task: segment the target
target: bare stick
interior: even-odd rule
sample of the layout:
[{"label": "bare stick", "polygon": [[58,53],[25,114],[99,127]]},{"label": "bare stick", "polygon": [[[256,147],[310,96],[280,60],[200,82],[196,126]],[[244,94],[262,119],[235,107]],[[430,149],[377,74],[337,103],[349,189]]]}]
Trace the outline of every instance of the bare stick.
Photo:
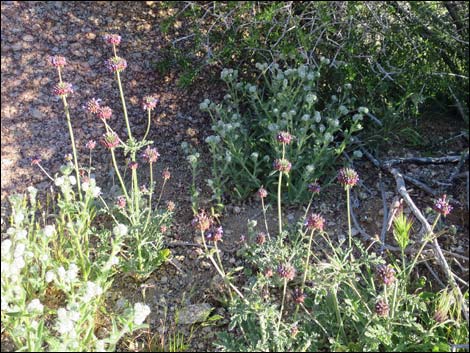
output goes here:
[{"label": "bare stick", "polygon": [[383,162],[384,166],[388,168],[398,164],[410,163],[421,164],[439,164],[452,163],[456,163],[460,161],[461,157],[460,155],[456,156],[432,157],[418,157],[400,158],[387,160]]}]

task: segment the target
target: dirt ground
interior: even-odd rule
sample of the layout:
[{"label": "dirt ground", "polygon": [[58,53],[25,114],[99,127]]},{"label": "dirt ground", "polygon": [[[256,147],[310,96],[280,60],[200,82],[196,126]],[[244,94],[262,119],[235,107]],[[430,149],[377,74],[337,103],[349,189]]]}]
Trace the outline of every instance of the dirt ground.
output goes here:
[{"label": "dirt ground", "polygon": [[[107,33],[118,33],[123,37],[118,54],[127,60],[128,67],[122,76],[132,128],[136,135],[142,136],[146,127],[146,116],[141,108],[141,97],[155,93],[161,101],[154,112],[150,134],[161,155],[158,164],[159,172],[168,166],[172,175],[162,201],[171,200],[177,204],[174,224],[168,234],[167,242],[172,252],[173,260],[154,273],[145,283],[139,284],[124,278],[116,278],[109,302],[123,296],[133,300],[142,300],[136,286],[146,287],[146,302],[153,308],[150,318],[151,330],[129,340],[123,340],[121,348],[127,350],[147,350],[143,343],[154,335],[160,340],[171,325],[173,314],[188,304],[210,303],[223,318],[216,327],[195,327],[191,337],[191,326],[180,326],[176,329],[185,334],[190,351],[212,351],[215,333],[226,329],[227,313],[220,303],[213,268],[199,257],[199,248],[190,244],[199,241],[190,226],[192,215],[189,190],[192,175],[179,144],[185,140],[199,148],[204,160],[210,158],[203,146],[204,138],[210,134],[209,117],[199,112],[199,103],[205,98],[218,99],[222,92],[203,79],[188,90],[177,87],[175,72],[162,76],[152,66],[159,57],[159,50],[171,39],[161,33],[158,24],[168,14],[155,2],[30,2],[2,1],[1,6],[1,172],[2,225],[8,213],[7,196],[17,192],[24,192],[30,184],[45,192],[53,185],[30,161],[33,156],[40,154],[44,168],[53,174],[57,172],[66,154],[71,152],[66,122],[61,103],[50,93],[56,81],[55,71],[46,65],[48,55],[64,55],[69,63],[64,72],[64,80],[74,85],[75,93],[69,101],[75,137],[82,162],[86,163],[88,155],[85,145],[89,139],[99,140],[104,131],[99,122],[93,120],[81,107],[90,98],[101,98],[116,114],[111,123],[116,132],[124,134],[125,122],[117,116],[121,110],[118,90],[111,74],[105,69],[104,61],[112,54],[101,37]],[[443,248],[468,258],[468,210],[465,206],[467,193],[465,179],[458,179],[450,186],[440,185],[434,182],[446,180],[452,171],[453,165],[419,165],[405,164],[400,170],[451,196],[462,205],[445,221],[456,225],[456,234],[442,239]],[[359,223],[370,236],[380,234],[383,220],[381,191],[378,182],[378,171],[366,158],[355,162],[363,184],[356,190],[356,213]],[[225,230],[225,238],[221,247],[227,266],[238,266],[244,264],[236,255],[241,234],[246,234],[248,220],[255,218],[261,231],[263,225],[261,207],[254,198],[240,204],[228,204],[221,222]],[[322,213],[327,220],[326,229],[339,239],[347,235],[347,224],[344,192],[337,186],[333,185],[323,190],[311,209]],[[426,135],[430,141],[438,136],[443,140],[432,152],[441,155],[458,153],[469,143],[463,139],[448,140],[463,128],[450,119],[438,122],[429,119]],[[112,186],[109,154],[100,146],[93,155],[98,183],[105,191]],[[432,204],[430,196],[417,187],[408,185],[408,192],[422,209]],[[383,173],[383,186],[388,207],[397,194],[394,178]],[[397,147],[382,154],[383,158],[420,156],[423,151]],[[452,268],[464,278],[468,278],[468,262],[459,258],[452,262]],[[207,205],[210,196],[204,181],[210,172],[203,168],[199,183],[202,193],[202,205]],[[302,214],[302,207],[286,208],[285,218],[294,221]],[[275,214],[270,214],[269,221],[275,229]],[[393,244],[392,236],[389,232],[386,243]],[[170,308],[166,316],[163,309]]]}]

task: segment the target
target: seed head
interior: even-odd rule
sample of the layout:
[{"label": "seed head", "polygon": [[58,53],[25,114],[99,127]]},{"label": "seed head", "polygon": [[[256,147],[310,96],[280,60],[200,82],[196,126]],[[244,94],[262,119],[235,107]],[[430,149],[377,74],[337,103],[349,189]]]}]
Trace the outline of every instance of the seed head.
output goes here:
[{"label": "seed head", "polygon": [[262,187],[261,186],[257,192],[257,195],[262,199],[266,197],[267,197],[268,194],[266,188],[265,190],[263,186]]},{"label": "seed head", "polygon": [[127,63],[125,59],[118,57],[114,57],[109,59],[106,61],[106,64],[108,68],[111,72],[120,72],[127,68]]},{"label": "seed head", "polygon": [[50,56],[48,59],[50,65],[56,67],[63,67],[67,64],[66,61],[65,57],[61,56]]},{"label": "seed head", "polygon": [[338,179],[339,183],[343,185],[345,187],[352,187],[356,185],[359,180],[359,177],[357,173],[354,169],[348,168],[343,168],[339,170],[338,175]]},{"label": "seed head", "polygon": [[280,264],[277,269],[277,272],[280,277],[289,280],[293,280],[296,274],[296,270],[295,269],[292,265],[288,264],[282,265]]},{"label": "seed head", "polygon": [[108,106],[104,106],[106,107],[101,107],[98,111],[98,117],[104,120],[107,120],[111,118],[112,114],[112,109]]},{"label": "seed head", "polygon": [[283,144],[290,144],[292,140],[292,136],[289,132],[283,131],[282,131],[277,134],[277,138],[278,142],[282,143]]},{"label": "seed head", "polygon": [[383,317],[387,317],[389,314],[389,305],[382,299],[378,301],[375,306],[375,311],[378,316]]},{"label": "seed head", "polygon": [[158,102],[158,99],[152,96],[146,96],[143,98],[143,102],[142,105],[143,109],[149,111],[153,110],[156,106]]},{"label": "seed head", "polygon": [[160,155],[157,150],[156,148],[152,148],[149,146],[147,146],[142,155],[142,158],[149,163],[155,163]]},{"label": "seed head", "polygon": [[286,159],[276,159],[273,164],[274,169],[287,174],[290,170],[292,166],[290,162]]},{"label": "seed head", "polygon": [[109,132],[105,134],[104,134],[102,139],[101,142],[106,148],[113,149],[120,145],[120,140],[118,136],[115,132]]},{"label": "seed head", "polygon": [[53,89],[53,94],[60,97],[66,97],[74,92],[71,84],[69,83],[63,82],[59,82],[61,83],[56,84]]},{"label": "seed head", "polygon": [[433,317],[434,320],[439,323],[442,323],[448,319],[448,317],[447,313],[444,309],[440,308],[441,309],[437,309],[434,314]]},{"label": "seed head", "polygon": [[325,221],[323,217],[321,215],[314,213],[313,213],[305,220],[305,225],[308,229],[312,230],[316,230],[323,231]]},{"label": "seed head", "polygon": [[265,277],[269,278],[273,276],[273,270],[270,268],[266,268],[264,271],[264,273]]},{"label": "seed head", "polygon": [[451,212],[453,208],[446,199],[447,195],[444,194],[444,195],[435,202],[434,206],[434,210],[444,216],[446,216]]},{"label": "seed head", "polygon": [[395,270],[389,265],[381,265],[377,267],[377,277],[379,281],[385,285],[391,285],[395,280]]},{"label": "seed head", "polygon": [[103,36],[103,37],[106,42],[107,43],[113,45],[119,45],[121,41],[121,36],[120,36],[117,34],[107,34]]}]

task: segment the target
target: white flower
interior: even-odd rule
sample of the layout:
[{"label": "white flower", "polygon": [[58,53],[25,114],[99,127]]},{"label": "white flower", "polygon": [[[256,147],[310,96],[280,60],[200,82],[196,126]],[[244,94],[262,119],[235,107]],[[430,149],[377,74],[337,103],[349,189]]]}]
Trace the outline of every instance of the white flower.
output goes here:
[{"label": "white flower", "polygon": [[43,311],[44,306],[41,303],[39,299],[33,299],[27,306],[27,308],[26,308],[29,313],[42,313]]},{"label": "white flower", "polygon": [[23,257],[15,257],[15,258],[12,264],[11,268],[13,273],[19,273],[21,269],[25,266],[25,263]]},{"label": "white flower", "polygon": [[109,260],[109,263],[112,267],[114,265],[118,265],[119,263],[119,258],[116,256],[111,256]]},{"label": "white flower", "polygon": [[348,113],[350,111],[343,105],[342,104],[339,108],[340,113],[344,115]]},{"label": "white flower", "polygon": [[86,303],[88,302],[93,298],[102,294],[103,292],[102,288],[98,285],[93,282],[87,282],[86,285],[86,291],[83,297],[82,296],[82,301]]},{"label": "white flower", "polygon": [[71,185],[75,185],[77,181],[76,180],[75,176],[71,175],[70,177],[69,175],[69,180]]},{"label": "white flower", "polygon": [[86,191],[84,192],[88,191],[89,187],[90,189],[90,183],[87,181],[86,181],[82,183],[82,187],[83,191]]},{"label": "white flower", "polygon": [[10,250],[12,245],[12,243],[10,239],[5,239],[7,240],[2,241],[1,246],[1,253],[6,255]]},{"label": "white flower", "polygon": [[317,101],[317,96],[314,94],[311,93],[307,94],[307,95],[305,99],[307,103],[311,104],[316,101]]},{"label": "white flower", "polygon": [[41,262],[47,262],[47,261],[49,258],[48,254],[41,254],[39,258]]},{"label": "white flower", "polygon": [[370,110],[366,107],[359,107],[358,110],[360,113],[367,114],[369,111]]},{"label": "white flower", "polygon": [[350,83],[346,83],[344,86],[344,88],[348,90],[352,89],[352,85]]},{"label": "white flower", "polygon": [[260,155],[256,152],[254,152],[251,154],[251,158],[254,160],[257,160],[259,156]]},{"label": "white flower", "polygon": [[16,240],[22,240],[26,239],[28,233],[27,232],[25,229],[21,229],[16,231]]},{"label": "white flower", "polygon": [[45,275],[45,281],[48,283],[52,282],[55,278],[55,275],[53,271],[47,271]]},{"label": "white flower", "polygon": [[95,346],[95,352],[105,352],[107,351],[105,346],[105,342],[102,340],[97,340]]},{"label": "white flower", "polygon": [[301,120],[306,122],[309,121],[310,117],[310,115],[308,114],[304,114],[301,118]]},{"label": "white flower", "polygon": [[23,213],[22,212],[18,212],[20,213],[15,214],[14,219],[14,223],[18,225],[19,224],[23,221],[25,217]]},{"label": "white flower", "polygon": [[44,235],[48,238],[52,237],[54,235],[55,231],[55,226],[53,225],[46,225],[44,228]]},{"label": "white flower", "polygon": [[306,168],[307,173],[313,173],[314,169],[315,169],[313,165],[307,165]]},{"label": "white flower", "polygon": [[66,271],[64,267],[62,266],[60,266],[57,271],[57,274],[59,279],[63,279],[66,275]]},{"label": "white flower", "polygon": [[62,176],[55,179],[55,184],[56,186],[60,186],[64,184],[64,177]]},{"label": "white flower", "polygon": [[113,234],[117,237],[121,237],[126,236],[128,232],[128,228],[126,225],[122,224],[117,224],[113,229]]},{"label": "white flower", "polygon": [[320,62],[323,64],[329,65],[330,63],[330,59],[326,58],[322,56],[321,58],[320,56]]},{"label": "white flower", "polygon": [[92,196],[95,197],[95,198],[100,196],[101,194],[101,188],[97,186],[95,186],[92,191]]},{"label": "white flower", "polygon": [[18,243],[16,247],[14,252],[14,256],[15,258],[23,256],[26,247],[25,244],[21,243]]},{"label": "white flower", "polygon": [[149,307],[149,306],[146,305],[141,303],[136,303],[134,306],[134,322],[137,326],[143,323],[148,315],[149,315],[151,311]]},{"label": "white flower", "polygon": [[70,283],[74,281],[75,281],[76,278],[78,273],[78,268],[76,264],[75,263],[71,263],[67,272],[64,279],[65,279],[65,281]]}]

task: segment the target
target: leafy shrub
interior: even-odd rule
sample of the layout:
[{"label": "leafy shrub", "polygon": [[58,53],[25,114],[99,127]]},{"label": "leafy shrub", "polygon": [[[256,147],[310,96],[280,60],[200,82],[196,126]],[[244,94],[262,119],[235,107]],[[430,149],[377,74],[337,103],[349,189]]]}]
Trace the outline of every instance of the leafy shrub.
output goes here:
[{"label": "leafy shrub", "polygon": [[292,147],[281,158],[287,158],[292,164],[292,171],[288,176],[287,190],[289,202],[302,201],[306,198],[307,185],[316,179],[325,177],[331,171],[337,158],[348,145],[353,134],[362,129],[363,114],[367,112],[367,108],[355,106],[355,99],[351,97],[351,84],[347,83],[337,89],[334,95],[326,97],[319,83],[320,72],[330,61],[324,58],[320,67],[302,65],[297,68],[288,68],[284,70],[276,64],[255,64],[259,71],[259,80],[254,84],[238,79],[238,70],[224,69],[220,77],[227,83],[228,93],[220,104],[216,104],[207,99],[199,105],[201,109],[210,113],[213,122],[212,129],[216,133],[206,139],[213,159],[212,174],[209,184],[213,190],[216,201],[221,202],[221,190],[243,199],[264,184],[269,191],[275,189],[276,178],[271,171],[276,155],[281,155],[281,148],[276,135],[279,130],[284,130],[293,135]]}]

